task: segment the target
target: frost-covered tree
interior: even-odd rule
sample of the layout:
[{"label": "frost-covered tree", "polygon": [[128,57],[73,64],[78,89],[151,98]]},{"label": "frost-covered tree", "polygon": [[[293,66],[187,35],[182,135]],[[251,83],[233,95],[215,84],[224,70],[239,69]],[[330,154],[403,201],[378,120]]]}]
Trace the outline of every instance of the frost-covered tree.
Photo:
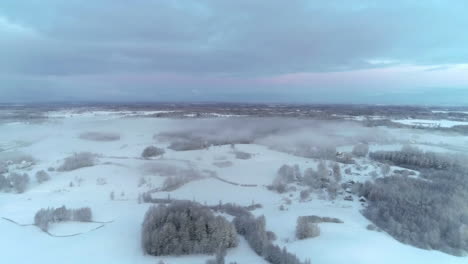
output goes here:
[{"label": "frost-covered tree", "polygon": [[309,168],[304,171],[303,181],[309,186],[314,189],[317,189],[322,188],[322,182],[320,177],[316,170],[312,169],[314,168]]},{"label": "frost-covered tree", "polygon": [[332,200],[336,199],[338,192],[340,188],[340,185],[336,182],[332,182],[328,184],[327,189],[329,196],[330,199]]},{"label": "frost-covered tree", "polygon": [[303,178],[302,177],[302,176],[298,165],[292,166],[284,164],[278,169],[277,174],[273,182],[272,187],[275,190],[280,193],[282,193],[286,191],[287,185],[296,181]]},{"label": "frost-covered tree", "polygon": [[237,238],[236,231],[233,225],[220,216],[214,216],[210,210],[198,204],[190,202],[174,202],[167,206],[162,205],[150,207],[147,212],[143,223],[142,234],[142,245],[144,250],[147,254],[159,256],[162,255],[174,255],[197,254],[215,253],[218,248],[230,248],[237,245]]},{"label": "frost-covered tree", "polygon": [[50,176],[49,175],[46,171],[42,170],[41,170],[37,172],[36,172],[35,176],[38,183],[42,183],[46,181],[50,180]]},{"label": "frost-covered tree", "polygon": [[327,167],[326,162],[322,160],[321,159],[317,167],[317,172],[322,182],[327,183],[331,181],[332,179],[331,175],[332,176],[331,172]]},{"label": "frost-covered tree", "polygon": [[338,163],[334,163],[332,167],[333,175],[335,181],[337,182],[341,182],[342,178],[340,166]]},{"label": "frost-covered tree", "polygon": [[309,198],[310,196],[310,190],[302,190],[300,193],[300,199],[303,201]]},{"label": "frost-covered tree", "polygon": [[160,156],[164,154],[165,152],[165,150],[164,149],[153,146],[147,146],[143,151],[141,155],[143,158],[147,158]]},{"label": "frost-covered tree", "polygon": [[383,164],[380,168],[380,172],[381,172],[383,176],[387,176],[390,172],[391,169],[389,165],[387,164]]},{"label": "frost-covered tree", "polygon": [[17,193],[22,193],[27,189],[30,179],[28,174],[22,174],[14,173],[10,173],[8,180],[13,188]]},{"label": "frost-covered tree", "polygon": [[296,238],[301,240],[302,239],[310,238],[319,236],[320,234],[320,230],[317,224],[315,223],[310,222],[307,217],[298,217],[296,227]]}]

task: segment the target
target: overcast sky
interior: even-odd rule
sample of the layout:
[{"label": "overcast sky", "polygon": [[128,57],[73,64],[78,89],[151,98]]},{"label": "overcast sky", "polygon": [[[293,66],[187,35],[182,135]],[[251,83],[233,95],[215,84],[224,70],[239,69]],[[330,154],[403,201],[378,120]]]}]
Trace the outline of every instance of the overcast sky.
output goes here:
[{"label": "overcast sky", "polygon": [[468,104],[468,0],[426,0],[422,1],[384,0],[203,0],[197,1],[175,0],[0,0],[0,102],[19,101],[235,101],[264,102],[359,103],[452,104]]}]

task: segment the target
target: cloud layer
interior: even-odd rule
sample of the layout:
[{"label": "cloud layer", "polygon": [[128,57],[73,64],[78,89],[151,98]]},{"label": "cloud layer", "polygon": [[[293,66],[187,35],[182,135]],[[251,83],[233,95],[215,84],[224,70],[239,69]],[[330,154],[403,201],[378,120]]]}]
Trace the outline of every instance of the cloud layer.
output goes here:
[{"label": "cloud layer", "polygon": [[[468,16],[468,2],[462,0],[394,1],[354,0],[350,1],[262,0],[257,1],[243,0],[233,1],[203,0],[199,1],[117,0],[86,1],[82,0],[35,0],[27,1],[3,0],[0,7],[0,101],[19,100],[149,100],[182,100],[315,101],[325,100],[358,102],[375,99],[375,94],[402,92],[409,90],[467,88],[468,42]],[[354,95],[344,97],[338,94]]]}]

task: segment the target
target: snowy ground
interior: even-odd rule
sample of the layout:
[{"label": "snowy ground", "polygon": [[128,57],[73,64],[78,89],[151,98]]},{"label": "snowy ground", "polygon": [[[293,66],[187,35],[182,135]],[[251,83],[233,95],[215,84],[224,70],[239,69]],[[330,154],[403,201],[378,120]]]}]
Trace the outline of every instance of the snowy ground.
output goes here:
[{"label": "snowy ground", "polygon": [[[317,160],[299,157],[273,150],[259,144],[237,145],[235,149],[253,154],[252,159],[246,160],[236,159],[231,146],[210,147],[209,149],[178,152],[167,150],[163,158],[152,161],[139,159],[142,149],[149,145],[168,146],[153,139],[154,134],[168,129],[180,123],[173,120],[136,117],[133,113],[77,113],[50,113],[54,121],[41,124],[20,123],[0,124],[0,158],[28,154],[36,159],[36,164],[30,168],[10,170],[29,173],[32,179],[28,189],[24,194],[0,193],[0,217],[6,217],[24,224],[32,223],[35,212],[41,208],[65,206],[72,208],[90,206],[96,221],[113,221],[94,231],[99,224],[91,223],[64,223],[52,225],[50,232],[59,235],[85,232],[79,236],[60,238],[48,236],[33,225],[22,227],[0,219],[0,247],[2,251],[2,263],[24,264],[33,262],[46,263],[156,263],[160,258],[169,264],[202,264],[210,257],[205,255],[161,258],[144,255],[140,247],[140,231],[144,213],[150,205],[137,203],[138,194],[160,186],[164,180],[164,176],[150,175],[145,171],[145,165],[156,162],[180,166],[192,166],[199,170],[213,170],[223,179],[238,183],[258,185],[254,187],[235,186],[213,178],[207,178],[191,182],[172,192],[156,192],[155,197],[193,200],[211,205],[221,201],[247,205],[260,202],[264,207],[254,211],[254,215],[266,215],[267,228],[275,232],[279,238],[274,242],[303,259],[310,258],[315,264],[342,263],[352,264],[399,263],[454,264],[468,263],[468,258],[451,256],[437,251],[422,250],[399,242],[383,232],[370,231],[365,228],[370,222],[359,213],[363,206],[357,201],[343,201],[343,194],[333,201],[323,195],[315,194],[310,202],[300,202],[297,192],[280,194],[267,190],[265,185],[271,184],[279,167],[284,164],[298,164],[302,170],[317,166]],[[406,142],[431,151],[465,151],[468,147],[468,137],[454,135],[434,134],[408,129],[388,129],[388,134],[398,139],[393,143],[371,144],[371,149],[398,149]],[[67,172],[50,172],[51,180],[39,185],[33,177],[36,171],[59,166],[65,157],[80,151],[89,151],[100,155],[98,165]],[[340,218],[344,224],[320,223],[321,235],[316,238],[298,241],[293,237],[297,216],[314,215]],[[238,247],[228,251],[227,262],[236,261],[240,264],[267,263],[250,249],[245,240],[241,239]],[[379,172],[379,164],[365,159],[358,159],[359,166],[341,164],[343,170],[349,167],[352,171],[351,175],[344,174],[344,180],[364,181],[371,178],[369,174],[373,171]],[[79,134],[91,131],[120,133],[120,140],[105,142],[88,141],[79,138]],[[232,161],[232,167],[218,168],[213,162]],[[351,151],[351,145],[341,145],[339,151]],[[139,186],[139,181],[143,176],[148,183]],[[100,185],[98,178],[104,178],[106,183]],[[116,199],[110,200],[110,194],[113,190]],[[279,205],[284,205],[287,210],[279,211]]]}]

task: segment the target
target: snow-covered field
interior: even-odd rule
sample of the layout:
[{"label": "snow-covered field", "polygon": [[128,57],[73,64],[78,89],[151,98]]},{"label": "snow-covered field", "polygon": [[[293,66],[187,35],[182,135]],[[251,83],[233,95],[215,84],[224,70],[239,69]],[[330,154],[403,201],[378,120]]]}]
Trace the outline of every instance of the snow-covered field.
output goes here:
[{"label": "snow-covered field", "polygon": [[[72,208],[91,206],[94,221],[107,222],[97,229],[102,224],[66,222],[52,225],[49,231],[57,235],[83,233],[72,237],[51,237],[32,226],[19,226],[0,218],[0,247],[2,251],[1,263],[9,264],[44,263],[113,263],[157,263],[162,259],[168,264],[203,264],[210,256],[202,255],[174,257],[157,257],[144,255],[140,245],[141,225],[145,213],[150,204],[138,203],[138,194],[161,186],[164,176],[149,173],[145,168],[150,164],[158,163],[181,167],[188,166],[200,171],[207,170],[215,172],[220,178],[236,183],[257,185],[252,187],[234,185],[209,177],[191,182],[171,192],[155,192],[152,197],[193,200],[208,205],[231,202],[241,205],[260,203],[263,207],[252,212],[256,215],[265,215],[268,229],[275,232],[279,238],[273,243],[286,247],[302,260],[309,258],[315,264],[343,263],[352,264],[385,264],[406,263],[445,264],[468,263],[468,257],[456,257],[437,251],[424,250],[400,243],[384,232],[371,231],[365,228],[371,223],[360,212],[364,205],[357,200],[349,201],[344,200],[345,192],[332,201],[324,194],[314,194],[311,201],[300,202],[299,192],[277,193],[266,188],[273,180],[279,167],[284,164],[298,164],[302,170],[317,166],[319,161],[273,150],[265,145],[257,144],[236,144],[235,150],[253,154],[251,159],[236,159],[231,145],[213,146],[207,149],[186,151],[175,151],[168,149],[161,159],[147,160],[140,158],[143,149],[148,146],[167,147],[168,143],[158,142],[154,135],[177,127],[181,121],[177,120],[142,117],[132,112],[120,113],[99,111],[82,113],[59,112],[51,113],[52,121],[35,124],[21,122],[0,124],[0,158],[5,160],[14,156],[31,155],[36,161],[32,167],[10,166],[10,170],[31,175],[31,182],[23,194],[0,192],[0,217],[5,217],[23,224],[32,224],[35,213],[41,208],[65,206]],[[453,152],[468,150],[468,137],[456,135],[430,134],[420,130],[383,128],[385,138],[371,144],[371,150],[387,149],[391,150],[400,148],[403,144],[410,143],[426,150]],[[71,154],[83,151],[97,153],[99,161],[97,165],[66,172],[50,171],[51,180],[40,185],[33,176],[38,171],[56,168]],[[295,229],[297,216],[314,215],[340,218],[344,224],[327,223],[320,224],[321,236],[300,241],[295,239]],[[342,171],[350,167],[352,174],[343,174],[343,182],[351,180],[363,182],[371,178],[370,173],[379,169],[379,164],[366,158],[358,159],[358,166],[341,164]],[[268,263],[250,249],[246,241],[241,238],[239,246],[228,250],[226,262],[235,261],[240,264]],[[81,139],[79,134],[90,131],[120,134],[120,139],[112,141],[92,141]],[[338,151],[349,152],[352,147],[344,141]],[[220,167],[213,164],[220,161],[230,161],[232,166]],[[445,121],[437,121],[445,126],[454,125]],[[111,191],[115,193],[115,199],[110,199]],[[146,184],[140,184],[141,178],[145,179]],[[285,206],[286,210],[279,210],[280,205]],[[350,131],[340,131],[342,136]],[[155,112],[146,112],[142,115],[149,115]]]}]

